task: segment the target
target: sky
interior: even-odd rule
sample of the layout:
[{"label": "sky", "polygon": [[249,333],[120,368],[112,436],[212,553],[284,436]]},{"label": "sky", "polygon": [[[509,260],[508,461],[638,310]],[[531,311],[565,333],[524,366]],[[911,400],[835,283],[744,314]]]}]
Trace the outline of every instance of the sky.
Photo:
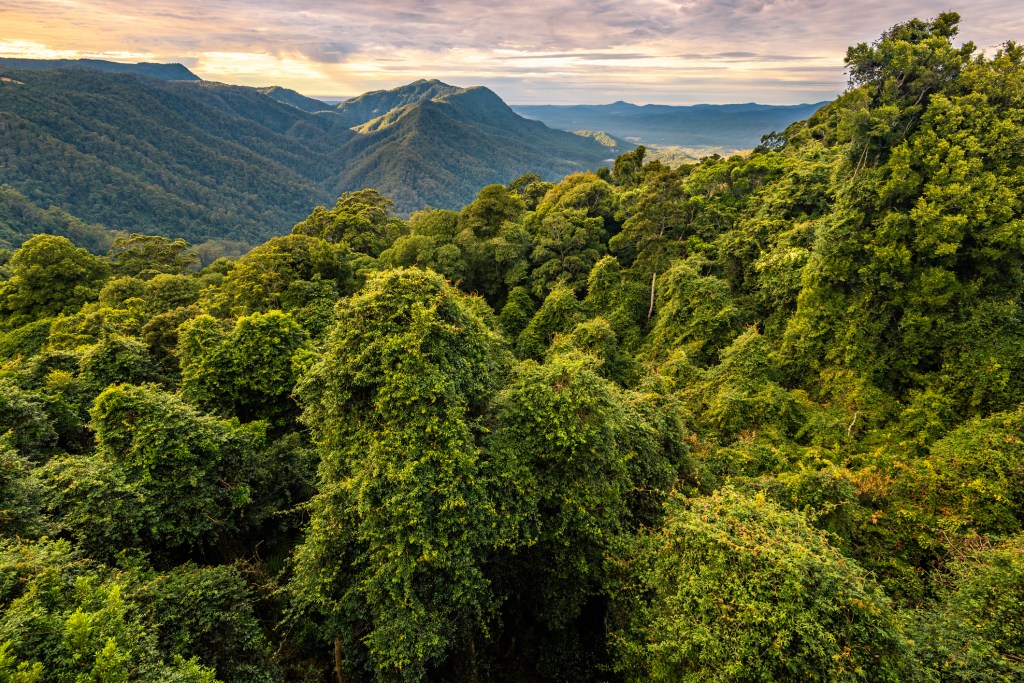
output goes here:
[{"label": "sky", "polygon": [[1024,15],[1019,0],[971,0],[958,8],[917,0],[431,0],[102,0],[0,0],[0,57],[87,58],[182,63],[204,79],[251,86],[282,85],[311,96],[353,96],[366,91],[394,87],[422,78],[436,78],[458,86],[485,85],[513,104],[595,104],[616,101],[669,104],[756,102],[771,104],[807,103],[832,99],[846,87],[843,60],[847,46],[875,40],[888,27],[913,17],[931,18],[948,8],[962,14],[960,37],[990,53],[1007,40],[1024,41]]}]

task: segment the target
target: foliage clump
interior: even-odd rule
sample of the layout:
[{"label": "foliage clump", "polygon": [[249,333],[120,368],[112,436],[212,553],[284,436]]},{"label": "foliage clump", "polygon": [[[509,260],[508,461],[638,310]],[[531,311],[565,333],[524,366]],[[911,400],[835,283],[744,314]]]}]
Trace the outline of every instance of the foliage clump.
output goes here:
[{"label": "foliage clump", "polygon": [[692,500],[670,497],[663,526],[639,535],[617,560],[621,583],[616,609],[621,625],[613,634],[619,669],[627,680],[662,681],[723,681],[742,680],[906,681],[903,671],[909,648],[901,636],[891,604],[874,581],[860,567],[830,546],[826,535],[812,528],[802,514],[782,510],[762,496],[746,497],[727,487],[707,497]]}]

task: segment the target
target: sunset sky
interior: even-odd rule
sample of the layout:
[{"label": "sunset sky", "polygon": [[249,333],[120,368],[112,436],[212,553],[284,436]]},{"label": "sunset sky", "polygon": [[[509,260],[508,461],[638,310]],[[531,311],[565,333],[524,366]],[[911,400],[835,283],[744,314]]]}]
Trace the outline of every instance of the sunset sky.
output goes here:
[{"label": "sunset sky", "polygon": [[[783,104],[832,99],[845,85],[842,61],[847,45],[875,39],[885,28],[911,17],[931,18],[948,7],[930,2],[902,0],[836,2],[829,0],[511,0],[476,2],[461,0],[391,0],[385,3],[320,0],[202,0],[0,0],[0,56],[47,58],[101,58],[119,61],[181,62],[205,79],[245,85],[282,85],[312,96],[341,96],[400,85],[421,78],[437,78],[456,85],[487,85],[512,104],[602,103],[620,99],[638,103],[757,102]],[[990,52],[1007,40],[1024,41],[1024,17],[1019,0],[975,0],[962,6],[961,37]]]}]

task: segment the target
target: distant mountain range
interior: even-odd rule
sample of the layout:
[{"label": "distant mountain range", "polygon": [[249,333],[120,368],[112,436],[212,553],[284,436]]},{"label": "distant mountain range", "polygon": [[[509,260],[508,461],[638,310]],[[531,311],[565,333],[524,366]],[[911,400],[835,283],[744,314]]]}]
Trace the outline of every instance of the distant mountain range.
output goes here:
[{"label": "distant mountain range", "polygon": [[332,204],[341,192],[372,186],[393,199],[402,213],[428,206],[458,208],[472,200],[482,185],[507,182],[529,171],[553,180],[575,171],[597,168],[633,146],[619,141],[576,135],[523,119],[487,88],[458,88],[436,81],[421,81],[393,90],[368,93],[334,107],[284,88],[252,88],[202,81],[181,65],[128,65],[86,60],[51,63],[35,60],[0,60],[0,190],[0,244],[17,242],[17,235],[35,230],[27,217],[53,207],[63,223],[180,236],[195,242],[221,238],[254,243],[287,231],[317,204]]},{"label": "distant mountain range", "polygon": [[426,79],[395,89],[370,92],[332,105],[282,87],[252,88],[203,81],[181,64],[126,64],[94,60],[33,60],[0,58],[0,246],[13,245],[40,228],[65,234],[96,248],[110,231],[135,231],[184,237],[190,241],[231,240],[254,243],[287,231],[317,204],[331,204],[341,192],[372,186],[393,199],[400,213],[425,207],[458,208],[471,201],[480,188],[489,183],[505,183],[529,171],[552,181],[572,172],[600,167],[639,142],[664,145],[751,147],[766,133],[812,114],[819,104],[778,107],[760,105],[638,106],[622,102],[600,106],[525,106],[512,109],[486,87],[461,88]]},{"label": "distant mountain range", "polygon": [[517,105],[512,108],[523,117],[539,120],[551,127],[566,130],[600,130],[639,144],[690,147],[721,147],[735,150],[752,148],[760,142],[760,137],[772,131],[780,131],[792,123],[807,118],[827,102],[786,106],[745,104],[674,106],[664,105],[637,105],[619,101],[608,105]]}]

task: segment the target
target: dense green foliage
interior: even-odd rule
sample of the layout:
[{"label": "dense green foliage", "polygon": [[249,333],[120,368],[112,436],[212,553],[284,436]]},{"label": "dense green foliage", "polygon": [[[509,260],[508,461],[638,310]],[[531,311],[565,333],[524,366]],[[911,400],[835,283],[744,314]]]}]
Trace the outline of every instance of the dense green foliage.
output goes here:
[{"label": "dense green foliage", "polygon": [[616,597],[623,628],[613,636],[621,653],[621,669],[629,681],[733,681],[738,680],[903,681],[907,647],[901,640],[889,602],[862,569],[829,545],[827,535],[813,528],[803,514],[784,511],[762,497],[744,497],[729,488],[687,502],[674,496],[667,507],[663,526],[642,533],[624,553],[622,572],[627,590]]},{"label": "dense green foliage", "polygon": [[768,137],[753,153],[670,168],[637,148],[608,167],[549,183],[533,173],[482,188],[462,210],[426,209],[400,219],[385,193],[369,189],[342,193],[333,207],[318,206],[287,235],[200,268],[195,250],[182,240],[122,234],[97,256],[61,236],[39,235],[0,257],[0,681],[228,681],[922,681],[1018,681],[1024,674],[1024,172],[1024,50],[1010,43],[990,57],[954,43],[958,16],[903,23],[848,53],[851,89],[811,118]]}]

